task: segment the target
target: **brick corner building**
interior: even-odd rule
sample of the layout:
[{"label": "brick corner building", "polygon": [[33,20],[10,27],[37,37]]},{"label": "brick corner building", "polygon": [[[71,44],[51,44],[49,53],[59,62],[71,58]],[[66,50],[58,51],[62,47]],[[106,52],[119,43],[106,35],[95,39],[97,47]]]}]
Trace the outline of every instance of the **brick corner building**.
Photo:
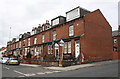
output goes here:
[{"label": "brick corner building", "polygon": [[118,30],[113,31],[112,34],[113,38],[112,36],[113,40],[113,58],[116,59],[120,59],[120,26],[119,24]]},{"label": "brick corner building", "polygon": [[[76,64],[91,62],[97,61],[108,60],[113,58],[112,36],[112,29],[111,27],[99,9],[95,11],[91,12],[87,10],[80,7],[77,7],[67,12],[66,13],[66,17],[60,16],[57,17],[51,20],[51,26],[48,20],[46,23],[38,26],[38,27],[32,29],[32,32],[30,33],[21,34],[18,41],[14,41],[15,39],[12,40],[12,42],[10,41],[7,46],[8,50],[8,54],[15,55],[19,55],[24,60],[21,62],[26,63],[30,63],[39,64],[47,66],[66,66]],[[27,57],[29,52],[30,52],[32,56],[29,59],[25,57]]]}]

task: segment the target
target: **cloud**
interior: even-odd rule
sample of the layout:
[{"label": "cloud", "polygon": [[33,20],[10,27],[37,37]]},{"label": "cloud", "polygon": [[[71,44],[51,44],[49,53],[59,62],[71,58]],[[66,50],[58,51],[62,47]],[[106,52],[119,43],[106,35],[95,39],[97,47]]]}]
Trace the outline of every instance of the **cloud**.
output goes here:
[{"label": "cloud", "polygon": [[102,12],[113,28],[113,30],[117,29],[118,22],[117,21],[118,16],[116,15],[118,14],[117,7],[118,9],[117,4],[118,0],[0,0],[0,33],[3,35],[0,35],[0,42],[2,45],[0,45],[0,48],[3,45],[5,46],[7,41],[9,40],[10,31],[10,27],[12,27],[11,32],[11,38],[15,37],[22,33],[26,32],[31,31],[32,27],[37,27],[39,23],[40,24],[44,23],[46,20],[50,20],[60,15],[66,16],[65,13],[66,12],[78,6],[80,6],[87,9],[91,11],[93,11],[99,8]]}]

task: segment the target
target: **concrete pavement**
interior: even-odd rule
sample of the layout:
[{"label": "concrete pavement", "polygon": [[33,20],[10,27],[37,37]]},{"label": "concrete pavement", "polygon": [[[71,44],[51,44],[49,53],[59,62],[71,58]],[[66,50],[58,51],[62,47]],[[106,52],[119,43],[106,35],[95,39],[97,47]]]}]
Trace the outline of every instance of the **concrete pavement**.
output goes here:
[{"label": "concrete pavement", "polygon": [[110,60],[108,61],[104,61],[91,63],[89,64],[90,63],[84,64],[76,65],[65,67],[44,67],[45,69],[49,69],[56,70],[63,71],[76,70],[82,68],[88,67],[92,67],[100,65],[109,64],[118,62],[118,60]]},{"label": "concrete pavement", "polygon": [[34,67],[40,67],[42,65],[30,64],[26,64],[20,63],[21,66],[25,66]]},{"label": "concrete pavement", "polygon": [[[120,60],[108,60],[110,61],[106,61],[96,62],[83,64],[70,66],[66,67],[43,67],[43,68],[52,70],[63,71],[76,70],[82,68],[88,67],[92,67],[101,65],[115,63],[119,61]],[[42,66],[41,65],[29,64],[21,64],[19,65],[25,66],[38,67]]]}]

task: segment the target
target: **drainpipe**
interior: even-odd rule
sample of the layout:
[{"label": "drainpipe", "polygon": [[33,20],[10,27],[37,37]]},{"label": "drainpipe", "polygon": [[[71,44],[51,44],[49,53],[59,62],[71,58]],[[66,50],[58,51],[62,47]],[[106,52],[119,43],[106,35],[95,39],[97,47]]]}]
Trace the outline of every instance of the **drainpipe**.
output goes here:
[{"label": "drainpipe", "polygon": [[[84,28],[83,26],[84,30],[83,34],[81,34],[80,38],[84,36],[85,34],[85,20],[83,16],[83,21],[84,25],[83,23]],[[83,50],[81,48],[82,46],[80,42],[80,57],[84,56],[84,55],[81,50]],[[83,58],[81,58],[80,63],[82,62]],[[85,15],[84,14],[84,16],[85,16]],[[84,40],[83,41],[84,43]]]}]

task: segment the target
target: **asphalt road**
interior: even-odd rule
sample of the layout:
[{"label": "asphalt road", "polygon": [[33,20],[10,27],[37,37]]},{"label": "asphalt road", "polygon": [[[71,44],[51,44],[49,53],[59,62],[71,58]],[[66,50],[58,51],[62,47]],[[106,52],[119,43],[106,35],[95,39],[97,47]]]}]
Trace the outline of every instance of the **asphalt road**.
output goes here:
[{"label": "asphalt road", "polygon": [[16,66],[10,65],[11,66],[7,65],[3,65],[2,68],[2,77],[118,77],[118,63],[112,63],[114,64],[109,64],[103,65],[92,67],[84,68],[76,70],[70,71],[57,71],[44,69],[43,67],[35,67],[37,68],[32,67],[20,66],[22,65],[18,66],[14,65]]}]

